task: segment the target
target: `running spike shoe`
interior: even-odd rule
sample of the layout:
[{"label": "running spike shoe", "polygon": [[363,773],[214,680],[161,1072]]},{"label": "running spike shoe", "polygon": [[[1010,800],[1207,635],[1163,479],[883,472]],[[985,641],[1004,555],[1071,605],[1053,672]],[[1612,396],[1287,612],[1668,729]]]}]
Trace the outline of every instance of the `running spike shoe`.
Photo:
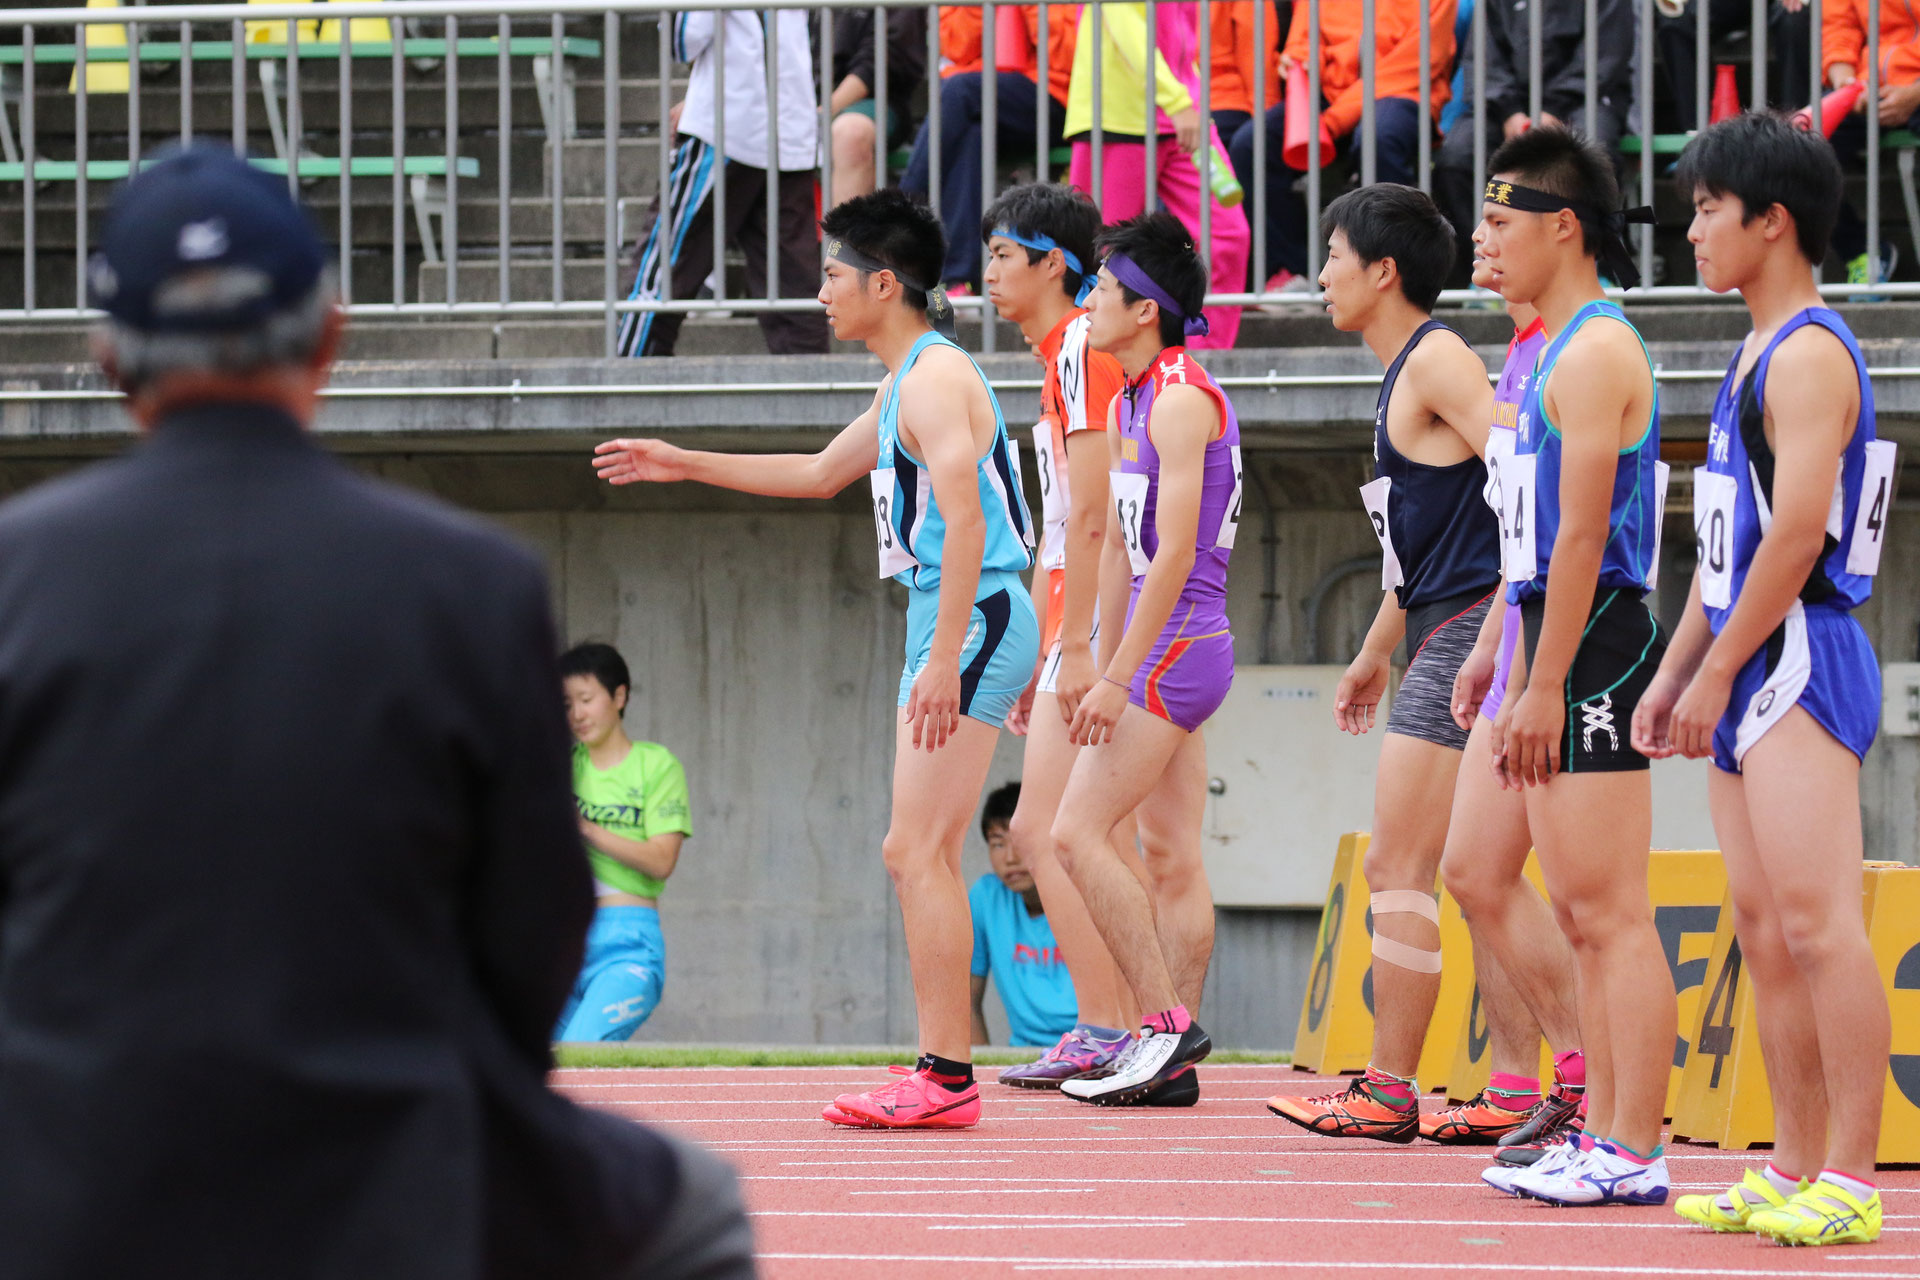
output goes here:
[{"label": "running spike shoe", "polygon": [[1492,1145],[1527,1122],[1539,1108],[1546,1105],[1545,1101],[1523,1111],[1507,1110],[1489,1099],[1483,1090],[1470,1101],[1419,1116],[1419,1136],[1440,1143],[1454,1145]]},{"label": "running spike shoe", "polygon": [[1417,1095],[1402,1109],[1380,1100],[1363,1076],[1356,1078],[1345,1092],[1309,1097],[1281,1093],[1267,1100],[1269,1111],[1322,1136],[1364,1138],[1399,1144],[1412,1143],[1419,1134],[1420,1116]]},{"label": "running spike shoe", "polygon": [[1863,1203],[1842,1187],[1818,1180],[1780,1206],[1758,1210],[1748,1219],[1749,1230],[1784,1245],[1867,1244],[1878,1240],[1882,1224],[1881,1199],[1877,1191]]},{"label": "running spike shoe", "polygon": [[[1685,1195],[1675,1201],[1675,1212],[1683,1218],[1721,1233],[1742,1233],[1751,1232],[1750,1219],[1757,1212],[1783,1206],[1788,1199],[1776,1189],[1763,1172],[1749,1168],[1744,1171],[1742,1181],[1719,1195]],[[1802,1178],[1798,1188],[1804,1190],[1808,1184]]]},{"label": "running spike shoe", "polygon": [[1001,1084],[1030,1089],[1056,1089],[1066,1080],[1088,1077],[1104,1073],[1121,1055],[1132,1038],[1125,1035],[1113,1042],[1101,1041],[1077,1026],[1061,1037],[1059,1042],[1034,1062],[1006,1068],[1000,1072],[998,1079]]},{"label": "running spike shoe", "polygon": [[1536,1163],[1547,1150],[1557,1145],[1569,1134],[1578,1134],[1584,1131],[1584,1114],[1581,1108],[1582,1093],[1556,1087],[1527,1122],[1498,1141],[1495,1158],[1500,1163],[1522,1167]]},{"label": "running spike shoe", "polygon": [[901,1079],[866,1093],[840,1095],[821,1115],[831,1123],[870,1128],[968,1128],[979,1121],[981,1111],[978,1087],[972,1083],[958,1089],[947,1089],[922,1071],[895,1065],[888,1069]]},{"label": "running spike shoe", "polygon": [[1556,1139],[1551,1145],[1540,1151],[1538,1160],[1531,1164],[1515,1164],[1499,1159],[1482,1173],[1482,1182],[1508,1195],[1518,1196],[1522,1194],[1515,1181],[1521,1174],[1537,1172],[1544,1173],[1555,1171],[1578,1155],[1579,1149],[1568,1134]]},{"label": "running spike shoe", "polygon": [[1542,1172],[1539,1163],[1514,1178],[1516,1192],[1542,1202],[1564,1207],[1616,1204],[1637,1205],[1664,1205],[1671,1191],[1671,1180],[1664,1154],[1645,1164],[1626,1158],[1602,1143],[1589,1148],[1583,1156],[1555,1170]]},{"label": "running spike shoe", "polygon": [[1059,1086],[1063,1094],[1081,1101],[1108,1106],[1147,1105],[1147,1099],[1156,1090],[1209,1055],[1212,1045],[1205,1031],[1195,1022],[1183,1033],[1148,1031],[1131,1040],[1107,1076],[1069,1080]]}]

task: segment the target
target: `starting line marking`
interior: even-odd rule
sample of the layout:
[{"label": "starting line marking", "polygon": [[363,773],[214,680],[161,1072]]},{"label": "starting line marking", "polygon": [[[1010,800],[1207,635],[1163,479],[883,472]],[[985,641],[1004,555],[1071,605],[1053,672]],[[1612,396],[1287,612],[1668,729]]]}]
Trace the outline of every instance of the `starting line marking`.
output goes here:
[{"label": "starting line marking", "polygon": [[[1348,1225],[1371,1226],[1398,1225],[1456,1228],[1474,1227],[1497,1228],[1513,1227],[1544,1228],[1629,1228],[1696,1233],[1699,1228],[1687,1222],[1605,1220],[1599,1217],[1569,1218],[1559,1215],[1494,1220],[1476,1219],[1396,1219],[1299,1216],[1107,1214],[999,1214],[993,1215],[1000,1224],[991,1229],[1015,1229],[1023,1223],[1062,1224],[1134,1225],[1211,1223],[1269,1225]],[[769,1210],[749,1212],[752,1218],[871,1218],[870,1214],[854,1211],[816,1210]],[[974,1214],[931,1212],[919,1213],[920,1218],[962,1220],[954,1224],[935,1224],[930,1229],[987,1229]],[[1892,1257],[1903,1258],[1909,1256],[1862,1252],[1846,1255],[1871,1261]],[[1883,1226],[1883,1232],[1920,1232],[1920,1226],[1888,1225]]]},{"label": "starting line marking", "polygon": [[[1204,1185],[1287,1188],[1300,1187],[1426,1188],[1484,1192],[1485,1187],[1465,1182],[1414,1182],[1367,1180],[1325,1180],[1291,1179],[1284,1184],[1261,1178],[1251,1179],[1028,1177],[1006,1177],[997,1180],[1004,1184],[1041,1184],[1050,1190],[1064,1183],[1158,1187]],[[742,1174],[739,1181],[811,1181],[840,1183],[881,1180],[889,1175],[878,1174],[837,1177],[817,1175]],[[1672,1184],[1675,1191],[1724,1190],[1722,1183],[1676,1183]],[[1920,1194],[1920,1187],[1883,1187],[1879,1190],[1883,1197],[1890,1193]],[[855,1191],[850,1194],[919,1194],[911,1191]],[[946,1179],[909,1176],[893,1180],[936,1182]],[[1007,1192],[1017,1190],[1009,1185]]]},{"label": "starting line marking", "polygon": [[[1318,1261],[1272,1258],[1239,1260],[1182,1258],[1116,1258],[1104,1260],[1103,1270],[1244,1270],[1262,1268],[1349,1270],[1386,1274],[1394,1271],[1508,1273],[1539,1274],[1541,1265],[1474,1262]],[[1046,1258],[1017,1256],[819,1253],[783,1252],[757,1255],[764,1260],[838,1262],[993,1264],[1011,1265],[1016,1270],[1053,1270],[1086,1266],[1085,1256]],[[1832,1270],[1791,1270],[1736,1268],[1688,1268],[1625,1266],[1602,1263],[1587,1265],[1564,1259],[1555,1261],[1551,1269],[1562,1273],[1678,1277],[1827,1277]],[[1911,1280],[1911,1271],[1850,1271],[1846,1273],[1867,1280]]]}]

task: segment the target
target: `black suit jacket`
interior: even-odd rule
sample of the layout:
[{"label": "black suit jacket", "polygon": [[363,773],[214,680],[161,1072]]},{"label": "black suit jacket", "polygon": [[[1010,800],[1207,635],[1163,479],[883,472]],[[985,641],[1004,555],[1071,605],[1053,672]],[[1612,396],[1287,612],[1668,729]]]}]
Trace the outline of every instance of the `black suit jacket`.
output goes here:
[{"label": "black suit jacket", "polygon": [[650,1133],[574,1107],[545,1089],[549,1035],[576,973],[593,898],[577,830],[543,574],[534,557],[475,519],[354,475],[275,409],[231,404],[176,413],[128,455],[45,485],[0,507],[0,1278],[86,1280],[92,1277],[587,1277],[616,1271],[642,1244],[678,1176],[672,1154]]}]

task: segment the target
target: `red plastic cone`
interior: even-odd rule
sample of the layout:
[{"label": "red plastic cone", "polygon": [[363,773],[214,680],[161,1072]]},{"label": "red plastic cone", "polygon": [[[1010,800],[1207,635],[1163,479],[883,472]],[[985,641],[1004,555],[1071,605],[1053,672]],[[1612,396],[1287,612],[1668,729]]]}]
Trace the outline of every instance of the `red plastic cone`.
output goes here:
[{"label": "red plastic cone", "polygon": [[1010,4],[999,7],[995,14],[995,64],[998,71],[1023,72],[1026,68],[1030,50],[1029,34],[1020,7]]},{"label": "red plastic cone", "polygon": [[1709,123],[1717,123],[1740,113],[1741,107],[1736,77],[1736,67],[1732,64],[1717,64],[1715,84],[1710,106]]},{"label": "red plastic cone", "polygon": [[[1821,131],[1829,140],[1839,125],[1865,91],[1867,82],[1863,79],[1857,79],[1823,96],[1821,103]],[[1812,113],[1810,108],[1802,108],[1789,119],[1795,128],[1812,131]]]},{"label": "red plastic cone", "polygon": [[1320,137],[1320,156],[1323,164],[1333,158],[1333,142],[1330,131],[1321,120],[1311,99],[1308,73],[1303,65],[1296,64],[1289,74],[1286,89],[1282,160],[1291,169],[1306,170],[1310,163],[1309,131],[1318,122]]}]

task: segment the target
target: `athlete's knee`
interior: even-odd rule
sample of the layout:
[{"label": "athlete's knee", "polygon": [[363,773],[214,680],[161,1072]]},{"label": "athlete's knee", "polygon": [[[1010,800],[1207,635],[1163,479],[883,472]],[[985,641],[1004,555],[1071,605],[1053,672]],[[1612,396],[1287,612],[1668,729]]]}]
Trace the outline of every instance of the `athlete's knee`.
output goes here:
[{"label": "athlete's knee", "polygon": [[1008,838],[1013,848],[1030,867],[1036,858],[1052,856],[1052,841],[1049,829],[1024,806],[1016,809],[1009,823]]},{"label": "athlete's knee", "polygon": [[883,839],[882,846],[883,865],[896,883],[903,878],[920,874],[940,860],[941,852],[939,844],[922,834],[910,835],[892,827]]},{"label": "athlete's knee", "polygon": [[1821,972],[1837,958],[1865,948],[1864,930],[1858,912],[1843,916],[1824,901],[1789,901],[1778,903],[1778,936],[1794,967],[1806,974]]},{"label": "athlete's knee", "polygon": [[[1373,922],[1371,951],[1375,959],[1416,973],[1437,974],[1441,971],[1442,954],[1438,944],[1439,911],[1432,892],[1415,889],[1373,889],[1368,903]],[[1383,930],[1383,925],[1390,926],[1395,938]],[[1414,921],[1426,921],[1431,927],[1420,925]]]},{"label": "athlete's knee", "polygon": [[1439,851],[1413,848],[1397,842],[1376,842],[1370,844],[1364,858],[1363,869],[1368,886],[1375,891],[1410,890],[1431,893],[1438,871]]},{"label": "athlete's knee", "polygon": [[1498,913],[1504,903],[1505,892],[1511,886],[1505,877],[1490,870],[1483,859],[1477,859],[1467,850],[1449,850],[1442,860],[1440,867],[1441,881],[1469,921],[1484,920]]}]

